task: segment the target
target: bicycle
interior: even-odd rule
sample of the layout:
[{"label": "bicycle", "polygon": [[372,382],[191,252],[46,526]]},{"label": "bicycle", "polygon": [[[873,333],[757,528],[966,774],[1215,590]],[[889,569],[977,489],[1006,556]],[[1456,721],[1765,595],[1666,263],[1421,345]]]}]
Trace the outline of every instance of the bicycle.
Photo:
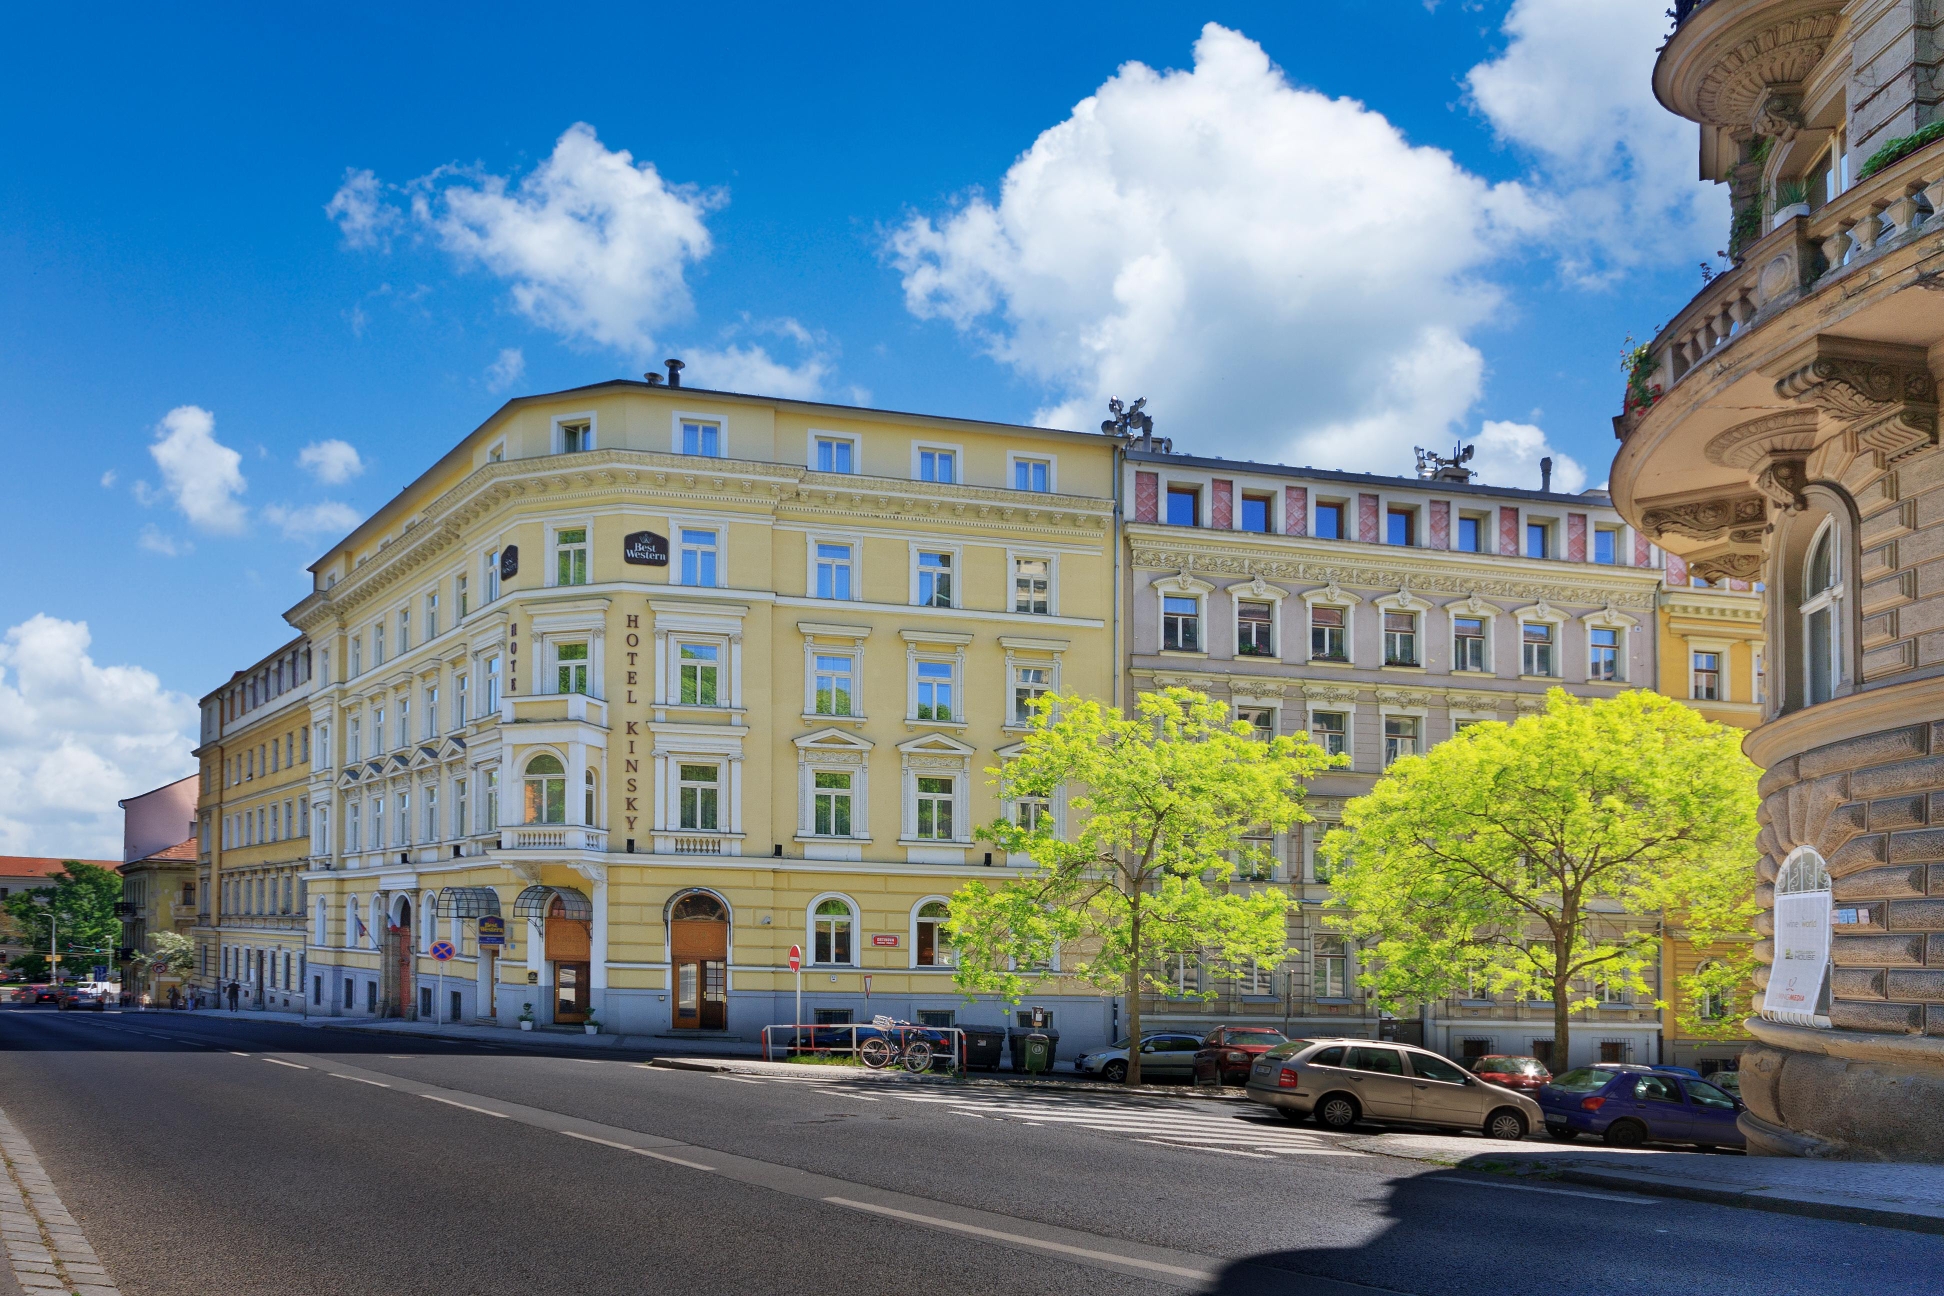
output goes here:
[{"label": "bicycle", "polygon": [[[924,1029],[906,1021],[895,1020],[887,1016],[877,1016],[871,1025],[882,1033],[862,1041],[859,1047],[860,1060],[870,1069],[884,1069],[901,1062],[908,1071],[919,1074],[929,1071],[933,1063],[934,1053],[932,1046],[922,1035],[912,1036],[911,1032]],[[888,1035],[896,1031],[896,1043]]]}]

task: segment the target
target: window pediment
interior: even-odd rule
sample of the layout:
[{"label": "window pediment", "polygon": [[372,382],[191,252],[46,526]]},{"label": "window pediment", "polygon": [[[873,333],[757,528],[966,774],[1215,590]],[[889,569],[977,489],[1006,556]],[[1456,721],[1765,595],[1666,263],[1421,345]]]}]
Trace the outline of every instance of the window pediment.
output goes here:
[{"label": "window pediment", "polygon": [[1567,614],[1551,606],[1546,600],[1542,599],[1536,604],[1516,610],[1513,615],[1523,621],[1542,622],[1560,624],[1569,619]]},{"label": "window pediment", "polygon": [[1153,588],[1164,594],[1193,597],[1202,597],[1213,592],[1215,588],[1214,584],[1198,579],[1184,570],[1175,575],[1163,578],[1153,582]]},{"label": "window pediment", "polygon": [[1502,613],[1503,609],[1480,598],[1476,591],[1471,591],[1466,598],[1447,602],[1443,608],[1449,615],[1479,618],[1490,618]]},{"label": "window pediment", "polygon": [[871,751],[877,744],[867,739],[832,727],[818,730],[792,740],[802,755],[812,755],[820,752],[843,753],[861,753]]},{"label": "window pediment", "polygon": [[1610,602],[1598,610],[1583,615],[1578,619],[1590,627],[1621,629],[1634,627],[1639,624],[1636,618],[1617,611]]},{"label": "window pediment", "polygon": [[1325,586],[1304,592],[1300,597],[1307,604],[1323,603],[1333,605],[1352,606],[1363,602],[1362,596],[1343,589],[1333,582]]},{"label": "window pediment", "polygon": [[1258,574],[1249,581],[1226,586],[1224,592],[1233,598],[1278,601],[1289,597],[1289,591],[1264,581]]},{"label": "window pediment", "polygon": [[944,733],[931,732],[896,745],[898,750],[907,755],[941,755],[961,759],[968,758],[976,754],[976,748]]}]

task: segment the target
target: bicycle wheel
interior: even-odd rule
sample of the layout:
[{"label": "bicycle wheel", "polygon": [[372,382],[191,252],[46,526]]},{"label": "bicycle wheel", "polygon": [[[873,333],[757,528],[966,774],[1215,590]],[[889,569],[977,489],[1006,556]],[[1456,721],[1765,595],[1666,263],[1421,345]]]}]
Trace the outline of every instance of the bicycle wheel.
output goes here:
[{"label": "bicycle wheel", "polygon": [[862,1042],[859,1049],[859,1056],[865,1066],[875,1069],[884,1068],[892,1062],[894,1054],[890,1044],[881,1037],[872,1037]]},{"label": "bicycle wheel", "polygon": [[911,1073],[924,1073],[931,1068],[933,1060],[933,1051],[930,1044],[919,1039],[908,1045],[904,1053],[904,1064]]}]

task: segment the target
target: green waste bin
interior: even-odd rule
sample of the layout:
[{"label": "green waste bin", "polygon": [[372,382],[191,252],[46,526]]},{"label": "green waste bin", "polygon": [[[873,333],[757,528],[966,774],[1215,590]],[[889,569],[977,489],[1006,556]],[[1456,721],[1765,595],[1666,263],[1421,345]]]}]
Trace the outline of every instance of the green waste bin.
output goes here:
[{"label": "green waste bin", "polygon": [[1025,1071],[1030,1074],[1039,1074],[1050,1070],[1052,1059],[1052,1042],[1046,1034],[1039,1032],[1031,1032],[1024,1037],[1023,1060]]}]

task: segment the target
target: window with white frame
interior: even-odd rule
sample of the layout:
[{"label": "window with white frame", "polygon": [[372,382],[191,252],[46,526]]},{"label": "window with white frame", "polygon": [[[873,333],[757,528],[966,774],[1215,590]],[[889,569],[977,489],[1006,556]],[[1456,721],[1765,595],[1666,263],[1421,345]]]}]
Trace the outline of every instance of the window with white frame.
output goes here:
[{"label": "window with white frame", "polygon": [[1277,728],[1275,708],[1260,706],[1236,706],[1235,711],[1237,719],[1250,725],[1251,736],[1260,741],[1268,741],[1274,737]]},{"label": "window with white frame", "polygon": [[922,481],[948,484],[957,483],[957,452],[951,449],[937,448],[920,448],[917,453],[918,467],[918,479]]},{"label": "window with white frame", "polygon": [[484,772],[483,807],[484,826],[483,830],[489,832],[497,829],[499,825],[499,813],[500,777],[498,768],[489,768]]},{"label": "window with white frame", "polygon": [[1054,831],[1053,812],[1050,797],[1029,795],[1014,797],[1011,802],[1011,818],[1013,823],[1026,832]]},{"label": "window with white frame", "polygon": [[398,651],[401,656],[411,648],[411,614],[409,609],[400,609],[398,616],[399,635],[398,640]]},{"label": "window with white frame", "polygon": [[1346,754],[1348,749],[1348,713],[1325,711],[1312,711],[1310,715],[1309,732],[1313,741],[1329,755],[1338,756]]},{"label": "window with white frame", "polygon": [[1488,661],[1485,617],[1452,616],[1453,649],[1453,670],[1484,673],[1488,670]]},{"label": "window with white frame", "polygon": [[1311,660],[1347,662],[1347,610],[1341,607],[1310,605],[1311,644]]},{"label": "window with white frame", "polygon": [[559,425],[560,453],[578,453],[593,450],[593,428],[590,420],[563,421]]},{"label": "window with white frame", "polygon": [[439,632],[438,622],[439,610],[439,594],[435,588],[424,596],[425,610],[425,635],[428,640],[436,638]]},{"label": "window with white frame", "polygon": [[814,714],[847,717],[856,714],[854,703],[857,668],[857,660],[855,654],[817,651],[813,656],[813,670]]},{"label": "window with white frame", "polygon": [[930,551],[920,550],[917,555],[917,586],[915,604],[922,607],[954,607],[953,553],[945,551]]},{"label": "window with white frame", "polygon": [[1013,462],[1014,490],[1043,493],[1052,491],[1052,464],[1048,459],[1018,457]]},{"label": "window with white frame", "polygon": [[383,705],[375,705],[371,712],[371,727],[374,744],[374,756],[381,754],[387,750],[386,741],[386,712]]},{"label": "window with white frame", "polygon": [[1421,666],[1418,654],[1417,616],[1409,611],[1385,610],[1383,614],[1384,634],[1384,661],[1386,665]]},{"label": "window with white frame", "polygon": [[918,907],[915,919],[914,964],[921,967],[950,967],[955,965],[955,958],[945,926],[949,916],[949,906],[945,900],[929,900]]},{"label": "window with white frame", "polygon": [[1752,700],[1758,704],[1766,704],[1765,649],[1758,646],[1751,649],[1752,693]]},{"label": "window with white frame", "polygon": [[1420,749],[1422,720],[1415,715],[1384,715],[1384,763],[1386,767],[1401,758],[1417,754]]},{"label": "window with white frame", "polygon": [[829,966],[848,966],[854,964],[854,936],[856,918],[853,906],[846,899],[831,897],[819,901],[814,908],[812,950],[814,964]]},{"label": "window with white frame", "polygon": [[457,837],[465,837],[471,832],[468,812],[468,779],[462,777],[454,779],[453,786],[452,817],[452,836]]},{"label": "window with white frame", "polygon": [[496,547],[486,552],[483,559],[484,589],[485,601],[490,604],[500,597],[501,551]]},{"label": "window with white frame", "polygon": [[500,708],[502,685],[502,659],[497,653],[487,658],[486,672],[487,695],[485,701],[486,710],[483,715],[497,715]]},{"label": "window with white frame", "polygon": [[553,645],[556,667],[556,694],[588,694],[590,690],[590,645],[586,642],[561,642]]},{"label": "window with white frame", "polygon": [[1260,997],[1274,995],[1274,989],[1271,971],[1252,959],[1247,969],[1239,969],[1234,981],[1235,992],[1241,996]]},{"label": "window with white frame", "polygon": [[375,796],[370,799],[370,847],[374,850],[382,849],[385,844],[384,826],[385,822],[385,799],[381,796]]},{"label": "window with white frame", "polygon": [[1314,996],[1319,999],[1336,1000],[1348,998],[1348,958],[1346,942],[1342,936],[1320,935],[1314,938],[1314,950],[1312,962]]},{"label": "window with white frame", "polygon": [[922,721],[953,722],[960,718],[956,709],[957,665],[955,660],[920,660],[915,663],[913,717]]},{"label": "window with white frame", "polygon": [[1051,590],[1052,562],[1045,558],[1015,557],[1013,561],[1014,589],[1013,610],[1017,613],[1048,616],[1052,611]]},{"label": "window with white frame", "polygon": [[439,693],[437,685],[430,685],[425,688],[421,738],[429,739],[437,735],[439,700]]},{"label": "window with white frame", "polygon": [[853,801],[856,791],[854,784],[855,775],[849,771],[813,770],[812,775],[812,834],[818,836],[849,837],[853,835]]},{"label": "window with white frame", "polygon": [[468,719],[468,674],[460,671],[454,677],[452,728],[457,729],[464,726]]},{"label": "window with white frame", "polygon": [[583,527],[561,529],[556,534],[556,586],[584,585],[589,582],[589,558],[588,531]]},{"label": "window with white frame", "polygon": [[852,438],[826,435],[820,435],[815,438],[813,467],[819,472],[849,474],[855,472],[856,444]]},{"label": "window with white frame", "polygon": [[1238,600],[1236,607],[1236,653],[1242,656],[1275,657],[1274,629],[1275,604],[1269,601]]},{"label": "window with white frame", "polygon": [[1621,631],[1613,627],[1590,626],[1589,631],[1589,680],[1600,682],[1617,682],[1622,678],[1621,667]]},{"label": "window with white frame", "polygon": [[1715,701],[1722,700],[1722,654],[1716,651],[1691,651],[1691,699],[1696,700]]},{"label": "window with white frame", "polygon": [[850,543],[815,542],[815,573],[814,580],[815,596],[822,599],[853,600],[854,550]]},{"label": "window with white frame", "polygon": [[347,851],[355,852],[362,849],[361,818],[361,803],[354,801],[347,805],[344,838],[344,846]]},{"label": "window with white frame", "polygon": [[1034,718],[1034,703],[1051,691],[1053,670],[1050,666],[1034,665],[1014,665],[1012,723],[1016,725],[1030,725]]},{"label": "window with white frame", "polygon": [[680,543],[680,576],[682,585],[697,587],[719,587],[719,533],[715,530],[683,527],[679,529]]},{"label": "window with white frame", "polygon": [[408,845],[412,839],[411,792],[401,792],[397,798],[397,812],[394,819],[395,845]]},{"label": "window with white frame", "polygon": [[398,699],[396,710],[397,718],[397,741],[395,746],[400,749],[408,747],[411,742],[409,715],[411,704],[410,696],[403,696]]},{"label": "window with white frame", "polygon": [[363,669],[362,658],[362,636],[353,636],[350,641],[349,654],[349,678],[354,678],[362,673]]},{"label": "window with white frame", "polygon": [[694,764],[682,762],[678,764],[679,786],[679,825],[682,829],[697,831],[718,831],[720,827],[720,794],[721,766],[714,764]]},{"label": "window with white frame", "polygon": [[1555,676],[1557,626],[1543,622],[1523,622],[1521,626],[1522,674],[1530,676]]},{"label": "window with white frame", "polygon": [[1200,632],[1200,600],[1194,596],[1164,595],[1162,602],[1162,650],[1167,651],[1200,651],[1202,639]]},{"label": "window with white frame", "polygon": [[1802,598],[1798,609],[1802,624],[1805,702],[1812,705],[1831,700],[1841,679],[1842,637],[1839,613],[1844,591],[1838,529],[1833,518],[1825,521],[1811,543],[1803,571]]},{"label": "window with white frame", "polygon": [[527,762],[524,780],[524,802],[525,822],[531,824],[560,824],[565,822],[566,779],[564,766],[557,757],[544,752],[535,755]]},{"label": "window with white frame", "polygon": [[683,418],[679,425],[679,454],[704,457],[720,457],[724,454],[721,423]]},{"label": "window with white frame", "polygon": [[463,573],[454,577],[454,590],[456,613],[457,618],[463,620],[469,613],[469,577]]},{"label": "window with white frame", "polygon": [[949,776],[940,777],[919,775],[915,780],[915,837],[920,840],[937,841],[955,841],[956,778]]},{"label": "window with white frame", "polygon": [[1200,966],[1195,956],[1183,953],[1164,956],[1171,988],[1171,997],[1188,997],[1198,994],[1200,987]]},{"label": "window with white frame", "polygon": [[709,707],[722,705],[720,683],[722,647],[718,644],[698,642],[677,641],[677,702],[681,705]]},{"label": "window with white frame", "polygon": [[422,811],[424,823],[423,840],[430,842],[438,842],[443,835],[439,818],[438,799],[438,787],[434,784],[427,784],[422,793]]},{"label": "window with white frame", "polygon": [[372,626],[373,666],[382,666],[386,658],[386,627],[384,621],[379,621]]}]

